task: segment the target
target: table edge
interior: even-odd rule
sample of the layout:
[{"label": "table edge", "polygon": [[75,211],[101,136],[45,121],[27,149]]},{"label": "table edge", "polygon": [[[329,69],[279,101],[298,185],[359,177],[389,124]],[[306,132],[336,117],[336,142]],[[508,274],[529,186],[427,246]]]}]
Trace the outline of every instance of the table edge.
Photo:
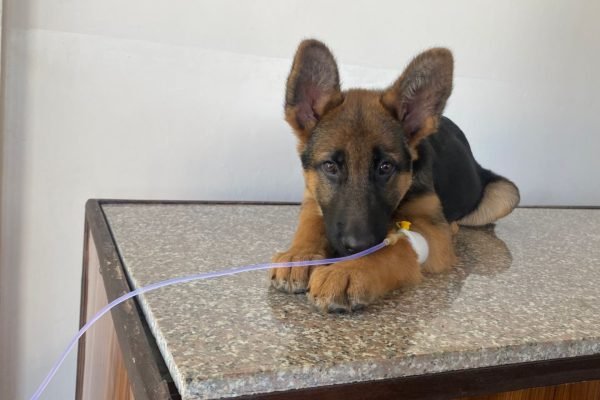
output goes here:
[{"label": "table edge", "polygon": [[[165,399],[172,400],[181,400],[180,396],[149,328],[136,298],[127,301],[111,310],[117,337],[127,371],[132,390],[136,399],[145,400]],[[123,264],[111,231],[102,208],[102,202],[91,198],[85,204],[85,226],[87,231],[84,235],[84,240],[94,240],[100,265],[100,271],[106,291],[107,297],[110,301],[132,290],[127,278]],[[83,359],[85,351],[85,335],[80,341],[78,349],[77,375],[79,380],[83,373]],[[85,268],[87,255],[85,253],[82,278],[82,305],[87,302],[86,294],[84,289],[87,272]],[[85,312],[81,311],[80,316],[80,328],[85,322]],[[84,242],[84,252],[87,248],[87,242]]]}]

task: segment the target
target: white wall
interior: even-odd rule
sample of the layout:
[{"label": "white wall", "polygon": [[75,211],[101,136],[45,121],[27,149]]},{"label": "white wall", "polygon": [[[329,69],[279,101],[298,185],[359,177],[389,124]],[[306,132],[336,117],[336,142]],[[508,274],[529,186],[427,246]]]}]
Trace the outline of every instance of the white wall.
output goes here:
[{"label": "white wall", "polygon": [[[412,2],[384,1],[278,1],[62,0],[5,0],[3,136],[0,297],[0,391],[2,398],[23,398],[31,394],[76,329],[78,317],[84,201],[92,197],[133,198],[299,200],[302,186],[293,137],[281,119],[284,82],[295,47],[302,37],[316,36],[326,41],[343,64],[342,75],[345,85],[385,86],[392,81],[413,54],[436,44],[452,47],[456,60],[456,85],[446,113],[465,130],[481,163],[514,180],[521,187],[524,204],[600,205],[600,187],[597,183],[599,134],[598,129],[600,53],[598,49],[600,6],[598,1],[428,1]],[[47,398],[68,399],[74,394],[74,357],[50,387]]]}]

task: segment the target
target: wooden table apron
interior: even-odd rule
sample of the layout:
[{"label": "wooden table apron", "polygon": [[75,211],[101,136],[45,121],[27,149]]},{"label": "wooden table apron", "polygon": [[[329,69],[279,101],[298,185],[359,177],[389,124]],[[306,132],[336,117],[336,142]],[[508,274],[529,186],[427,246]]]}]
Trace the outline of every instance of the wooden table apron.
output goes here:
[{"label": "wooden table apron", "polygon": [[[400,396],[404,399],[452,399],[458,397],[482,395],[528,388],[600,379],[600,353],[595,355],[513,364],[362,382],[318,387],[248,396],[235,397],[239,399],[304,399],[312,397],[322,399],[388,399]],[[136,299],[131,299],[111,311],[115,324],[117,337],[127,370],[131,387],[136,399],[181,399],[172,380]],[[80,326],[86,323],[87,290],[88,240],[94,240],[100,263],[100,270],[109,300],[111,300],[131,291],[119,253],[102,209],[103,204],[209,204],[294,205],[298,203],[249,202],[158,201],[138,200],[107,200],[91,199],[86,204]],[[78,344],[77,399],[81,398],[81,384],[83,380],[85,353],[85,335]],[[577,208],[597,208],[593,207],[572,207]]]}]

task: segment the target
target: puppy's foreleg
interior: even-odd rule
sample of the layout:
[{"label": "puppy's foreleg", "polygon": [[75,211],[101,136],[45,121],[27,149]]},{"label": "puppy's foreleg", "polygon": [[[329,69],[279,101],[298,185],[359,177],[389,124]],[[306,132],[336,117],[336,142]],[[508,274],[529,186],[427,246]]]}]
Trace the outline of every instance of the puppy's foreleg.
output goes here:
[{"label": "puppy's foreleg", "polygon": [[[275,254],[272,259],[273,262],[281,262],[298,261],[322,259],[326,257],[327,242],[322,214],[317,202],[311,196],[306,195],[303,202],[299,219],[299,224],[291,245],[287,251]],[[270,270],[271,285],[282,291],[290,293],[304,293],[306,290],[312,267],[298,267],[294,268],[279,268]]]}]

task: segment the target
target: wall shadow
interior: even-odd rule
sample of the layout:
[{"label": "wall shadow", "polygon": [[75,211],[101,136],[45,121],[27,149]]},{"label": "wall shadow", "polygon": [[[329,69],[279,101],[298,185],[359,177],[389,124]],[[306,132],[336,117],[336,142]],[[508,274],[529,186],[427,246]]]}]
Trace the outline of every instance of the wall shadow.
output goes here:
[{"label": "wall shadow", "polygon": [[0,187],[0,239],[0,393],[0,397],[8,399],[18,398],[22,393],[25,377],[21,373],[24,367],[22,358],[23,344],[24,311],[20,300],[27,295],[22,292],[23,283],[25,278],[21,269],[24,214],[24,171],[26,165],[24,144],[26,140],[26,109],[27,78],[24,73],[28,50],[26,43],[15,44],[15,37],[24,32],[19,26],[30,20],[29,1],[8,0],[3,2],[2,19],[2,44],[0,118],[1,133],[0,138],[0,174],[2,183]]}]

